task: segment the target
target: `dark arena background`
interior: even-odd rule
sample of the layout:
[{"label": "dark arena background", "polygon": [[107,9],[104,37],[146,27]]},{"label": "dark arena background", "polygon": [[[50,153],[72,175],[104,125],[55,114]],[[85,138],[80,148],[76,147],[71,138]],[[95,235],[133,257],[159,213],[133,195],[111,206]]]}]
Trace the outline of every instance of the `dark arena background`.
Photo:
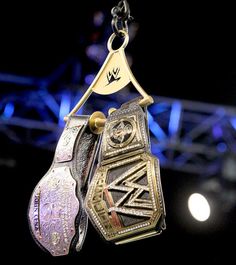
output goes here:
[{"label": "dark arena background", "polygon": [[[112,264],[116,261],[120,264],[157,264],[173,262],[177,264],[235,264],[236,184],[236,96],[235,15],[232,7],[213,4],[208,6],[204,3],[175,4],[152,1],[129,1],[133,21],[129,26],[130,42],[126,50],[133,73],[144,89],[155,98],[155,103],[148,108],[149,123],[153,154],[159,158],[161,167],[161,177],[166,207],[166,221],[167,229],[159,236],[120,246],[116,246],[105,242],[90,224],[84,246],[81,252],[64,257],[52,257],[40,249],[32,239],[27,222],[27,210],[30,197],[35,186],[51,165],[56,144],[64,126],[63,118],[82,96],[98,71],[107,54],[106,44],[111,32],[111,10],[119,1],[98,1],[86,0],[71,4],[67,1],[60,1],[51,6],[45,3],[33,3],[25,6],[21,3],[1,7],[0,54],[0,150],[2,245],[2,252],[9,262],[14,258],[17,263],[32,264],[36,262],[52,264]],[[109,108],[118,107],[124,102],[136,96],[135,90],[130,89],[108,96],[93,95],[79,113],[89,114],[97,110],[107,113]],[[195,193],[203,194],[205,204],[197,197],[193,205],[188,204],[190,196]]]}]

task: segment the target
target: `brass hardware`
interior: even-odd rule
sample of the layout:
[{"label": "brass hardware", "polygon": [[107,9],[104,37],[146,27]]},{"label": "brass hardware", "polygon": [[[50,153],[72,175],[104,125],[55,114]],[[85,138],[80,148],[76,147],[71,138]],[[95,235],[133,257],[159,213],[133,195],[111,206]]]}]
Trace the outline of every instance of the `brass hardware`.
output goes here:
[{"label": "brass hardware", "polygon": [[108,111],[109,116],[110,115],[115,111],[116,111],[116,108],[110,108]]},{"label": "brass hardware", "polygon": [[147,233],[132,237],[132,238],[125,239],[117,242],[114,244],[119,245],[124,244],[140,240],[144,239],[160,234],[159,232],[155,231],[150,231],[152,232],[147,232]]},{"label": "brass hardware", "polygon": [[136,89],[143,97],[139,103],[141,106],[145,106],[149,105],[153,103],[153,98],[145,92],[145,91],[140,85],[135,78],[129,66],[125,53],[125,48],[127,45],[129,40],[129,36],[127,32],[123,30],[120,30],[124,39],[122,46],[115,51],[112,47],[113,40],[115,39],[116,35],[114,32],[109,39],[107,45],[109,53],[103,65],[95,78],[92,83],[83,96],[77,104],[65,118],[65,120],[72,115],[74,115],[82,106],[86,102],[90,95],[94,92],[101,95],[107,95],[115,93],[127,86],[131,82]]},{"label": "brass hardware", "polygon": [[148,95],[147,96],[140,100],[139,103],[140,106],[143,107],[147,106],[153,103],[154,101],[152,97]]},{"label": "brass hardware", "polygon": [[101,112],[97,111],[93,113],[90,117],[89,122],[89,126],[91,131],[96,134],[101,134],[103,131],[105,125],[106,119],[105,115]]},{"label": "brass hardware", "polygon": [[124,37],[124,41],[120,48],[116,50],[113,50],[112,45],[113,42],[116,36],[116,35],[117,34],[113,33],[108,40],[107,47],[110,52],[113,52],[119,50],[121,48],[125,49],[128,44],[129,40],[129,36],[127,32],[123,30],[120,30],[120,32]]}]

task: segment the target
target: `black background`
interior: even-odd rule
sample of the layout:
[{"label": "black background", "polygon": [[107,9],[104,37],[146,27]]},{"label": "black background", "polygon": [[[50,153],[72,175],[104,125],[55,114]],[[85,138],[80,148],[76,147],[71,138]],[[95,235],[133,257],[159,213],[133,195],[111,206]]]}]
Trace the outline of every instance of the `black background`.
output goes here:
[{"label": "black background", "polygon": [[[27,218],[27,210],[29,198],[34,187],[47,170],[54,154],[27,146],[20,146],[9,143],[7,139],[1,137],[1,153],[10,158],[14,157],[17,163],[15,168],[1,168],[2,186],[2,211],[1,218],[4,222],[2,226],[4,248],[2,252],[7,255],[8,260],[16,258],[18,262],[30,263],[41,262],[52,264],[67,264],[97,261],[102,264],[110,264],[114,262],[125,263],[149,263],[156,264],[164,262],[174,262],[178,264],[226,264],[232,258],[234,263],[233,243],[235,232],[235,216],[230,216],[226,226],[214,224],[209,227],[201,226],[192,221],[191,225],[187,224],[188,214],[185,210],[186,202],[183,197],[179,198],[179,194],[185,195],[187,187],[189,193],[197,181],[197,177],[161,169],[163,189],[167,210],[167,230],[160,236],[121,246],[110,245],[102,240],[93,228],[89,227],[88,236],[81,252],[67,257],[53,258],[40,250],[31,237],[28,229]],[[133,57],[133,70],[138,80],[148,92],[153,94],[222,104],[234,105],[236,92],[235,29],[235,18],[232,7],[213,4],[208,6],[204,3],[180,4],[162,3],[151,1],[130,1],[131,12],[139,26],[139,30],[135,39],[128,48]],[[51,6],[47,3],[35,2],[24,6],[22,2],[1,7],[0,58],[0,71],[35,76],[43,76],[49,73],[60,63],[70,56],[76,56],[83,59],[84,64],[90,63],[83,57],[85,44],[90,42],[91,24],[92,16],[95,10],[100,9],[104,11],[110,24],[110,10],[118,1],[82,1],[75,4],[69,4],[66,0]]]},{"label": "black background", "polygon": [[[132,16],[139,25],[139,30],[135,40],[128,46],[128,50],[133,56],[133,70],[140,82],[148,92],[158,95],[191,99],[217,103],[234,104],[235,85],[235,17],[230,6],[211,4],[169,4],[157,3],[155,7],[152,1],[139,2],[132,0],[130,2]],[[0,70],[30,75],[41,76],[47,75],[57,66],[70,56],[75,56],[83,60],[86,46],[92,43],[92,34],[95,30],[92,24],[93,12],[100,9],[105,13],[107,26],[111,19],[110,11],[117,1],[104,1],[85,1],[80,3],[72,4],[63,1],[55,6],[40,4],[36,6],[17,4],[2,9],[0,65]],[[84,59],[84,67],[90,62]]]}]

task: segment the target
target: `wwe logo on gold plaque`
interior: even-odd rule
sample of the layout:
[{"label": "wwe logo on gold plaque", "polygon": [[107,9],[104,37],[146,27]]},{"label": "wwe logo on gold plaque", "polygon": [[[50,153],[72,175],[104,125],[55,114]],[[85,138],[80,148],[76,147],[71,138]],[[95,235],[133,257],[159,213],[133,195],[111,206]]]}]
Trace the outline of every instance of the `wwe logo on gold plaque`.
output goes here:
[{"label": "wwe logo on gold plaque", "polygon": [[139,154],[139,155],[120,160],[103,166],[99,168],[96,174],[92,188],[89,190],[86,204],[89,214],[95,219],[93,219],[96,225],[107,240],[117,240],[133,235],[137,234],[141,231],[147,231],[156,226],[161,217],[163,210],[161,202],[161,193],[158,187],[157,176],[159,177],[158,165],[158,161],[148,154]]},{"label": "wwe logo on gold plaque", "polygon": [[113,70],[108,72],[107,75],[108,84],[106,85],[108,85],[115,81],[119,81],[121,77],[118,76],[120,71],[120,68],[113,68]]}]

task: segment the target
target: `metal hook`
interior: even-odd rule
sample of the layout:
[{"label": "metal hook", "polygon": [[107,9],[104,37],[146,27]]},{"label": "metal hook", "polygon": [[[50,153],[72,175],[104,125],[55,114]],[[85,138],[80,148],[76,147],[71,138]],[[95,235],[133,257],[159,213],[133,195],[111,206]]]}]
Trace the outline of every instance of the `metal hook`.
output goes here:
[{"label": "metal hook", "polygon": [[134,20],[132,16],[130,16],[130,10],[128,2],[125,0],[118,2],[118,5],[112,8],[111,13],[113,17],[111,24],[113,31],[116,35],[117,36],[122,38],[123,36],[124,35],[120,32],[123,30],[127,32],[128,32],[128,21]]}]

